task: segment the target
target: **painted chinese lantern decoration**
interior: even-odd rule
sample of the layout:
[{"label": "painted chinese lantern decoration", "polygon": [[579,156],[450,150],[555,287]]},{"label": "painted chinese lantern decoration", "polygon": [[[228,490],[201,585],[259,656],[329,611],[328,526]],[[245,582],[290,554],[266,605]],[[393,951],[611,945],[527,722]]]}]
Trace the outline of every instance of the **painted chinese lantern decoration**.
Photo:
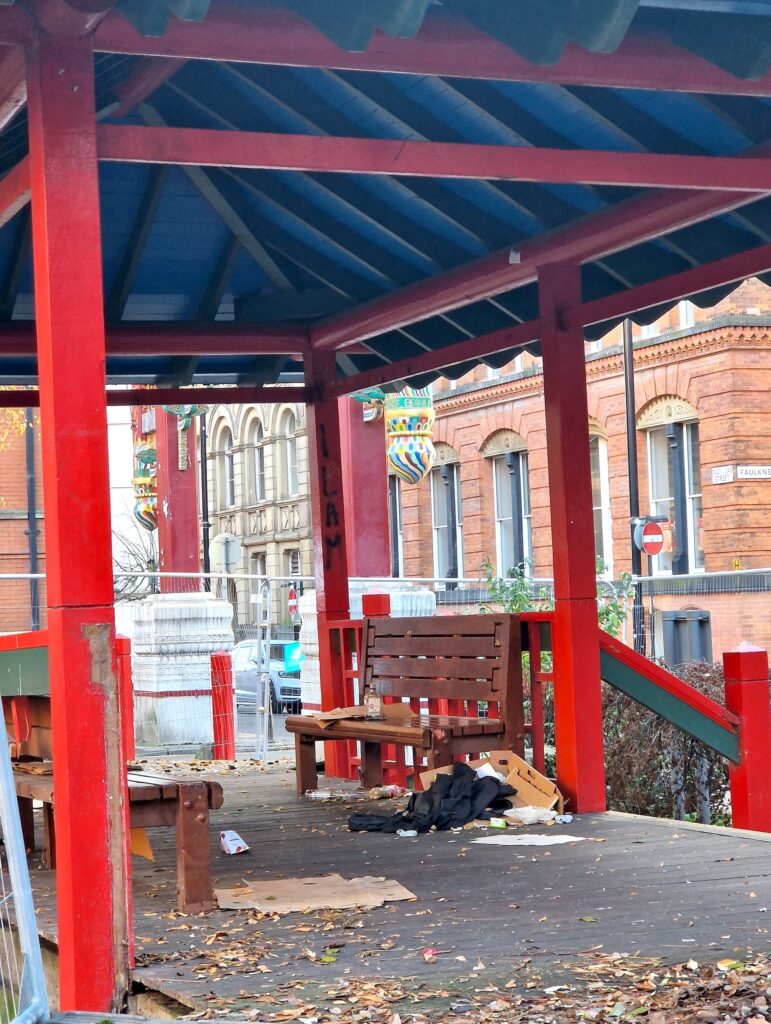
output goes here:
[{"label": "painted chinese lantern decoration", "polygon": [[155,425],[155,411],[153,407],[142,406],[132,408],[132,432],[134,443],[134,472],[132,483],[135,494],[134,515],[138,523],[146,530],[153,531],[157,528],[157,482],[156,478],[157,460]]},{"label": "painted chinese lantern decoration", "polygon": [[206,405],[163,405],[164,412],[177,416],[178,438],[178,470],[183,471],[187,470],[189,465],[188,440],[188,433],[194,416],[204,415],[210,407]]},{"label": "painted chinese lantern decoration", "polygon": [[435,451],[432,439],[432,431],[435,415],[432,399],[428,389],[419,389],[406,388],[402,393],[386,396],[384,403],[385,424],[388,442],[387,461],[390,468],[399,478],[410,484],[416,484],[426,476],[434,464]]}]

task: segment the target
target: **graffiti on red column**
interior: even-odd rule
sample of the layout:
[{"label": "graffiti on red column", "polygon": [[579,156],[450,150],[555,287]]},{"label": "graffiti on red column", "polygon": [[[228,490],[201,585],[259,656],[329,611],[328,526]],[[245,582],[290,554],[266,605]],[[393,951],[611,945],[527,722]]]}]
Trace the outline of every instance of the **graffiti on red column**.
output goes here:
[{"label": "graffiti on red column", "polygon": [[340,477],[340,466],[331,459],[327,442],[325,424],[319,424],[320,470],[322,497],[325,501],[325,510],[322,526],[324,550],[324,567],[326,572],[331,572],[336,557],[342,571],[343,537],[341,526],[341,517],[339,505],[340,490],[337,483]]}]

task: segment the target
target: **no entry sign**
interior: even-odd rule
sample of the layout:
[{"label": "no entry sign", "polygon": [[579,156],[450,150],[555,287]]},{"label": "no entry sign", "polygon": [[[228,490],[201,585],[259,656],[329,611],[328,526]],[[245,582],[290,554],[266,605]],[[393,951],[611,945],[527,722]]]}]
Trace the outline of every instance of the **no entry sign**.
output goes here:
[{"label": "no entry sign", "polygon": [[661,553],[664,545],[664,534],[661,524],[648,521],[636,530],[636,541],[638,546],[642,551],[651,556],[655,556]]},{"label": "no entry sign", "polygon": [[294,587],[290,587],[287,597],[288,601],[288,611],[290,616],[295,617],[298,610],[298,600],[297,593]]}]

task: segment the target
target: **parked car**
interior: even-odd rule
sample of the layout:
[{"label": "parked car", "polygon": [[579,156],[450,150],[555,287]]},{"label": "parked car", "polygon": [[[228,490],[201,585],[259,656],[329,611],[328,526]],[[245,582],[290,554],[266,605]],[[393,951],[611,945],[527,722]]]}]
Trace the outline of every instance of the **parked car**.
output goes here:
[{"label": "parked car", "polygon": [[[270,655],[266,667],[265,646],[263,641],[263,670],[267,667],[269,679],[271,707],[274,713],[286,711],[299,712],[301,709],[300,671],[285,671],[285,644],[273,641],[269,646]],[[236,644],[231,653],[237,707],[247,709],[256,707],[260,696],[259,679],[259,651],[258,640],[247,639]]]}]

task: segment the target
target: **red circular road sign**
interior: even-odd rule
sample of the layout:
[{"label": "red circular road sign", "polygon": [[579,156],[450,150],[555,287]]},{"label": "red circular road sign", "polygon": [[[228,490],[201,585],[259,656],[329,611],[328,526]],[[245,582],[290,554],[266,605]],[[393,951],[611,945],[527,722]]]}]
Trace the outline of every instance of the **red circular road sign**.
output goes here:
[{"label": "red circular road sign", "polygon": [[290,587],[287,597],[288,597],[288,613],[293,617],[297,614],[298,608],[298,600],[297,593],[294,587]]},{"label": "red circular road sign", "polygon": [[649,555],[655,556],[661,553],[664,545],[664,535],[663,530],[660,524],[655,522],[648,522],[643,525],[641,536],[641,546],[643,551]]}]

